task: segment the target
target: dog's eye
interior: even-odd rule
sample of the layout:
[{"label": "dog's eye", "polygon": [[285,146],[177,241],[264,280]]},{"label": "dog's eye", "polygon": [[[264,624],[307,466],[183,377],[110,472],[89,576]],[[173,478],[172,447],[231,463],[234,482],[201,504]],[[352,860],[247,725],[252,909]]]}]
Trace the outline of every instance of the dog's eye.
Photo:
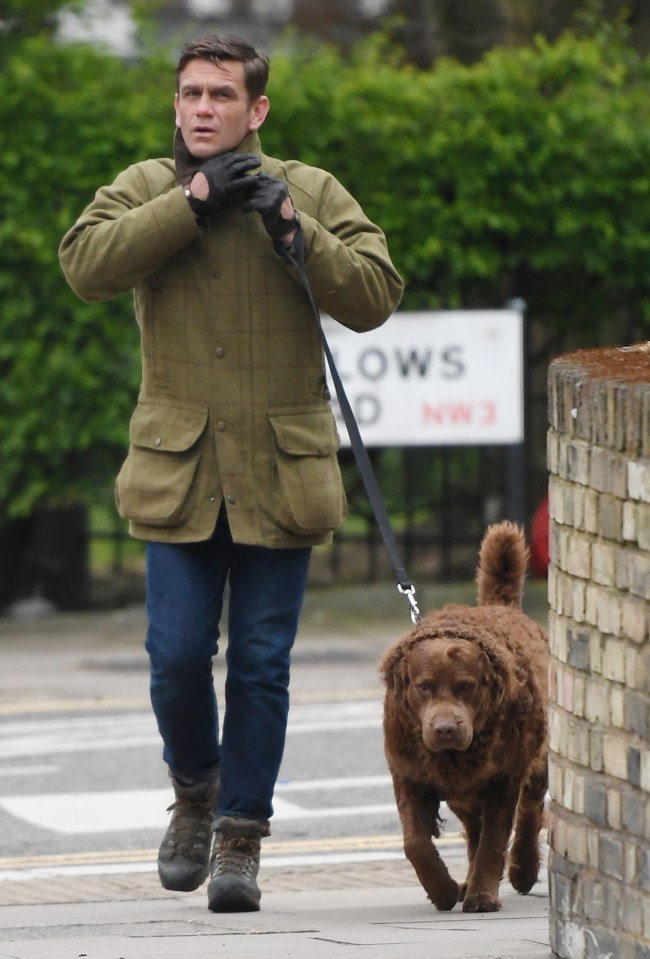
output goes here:
[{"label": "dog's eye", "polygon": [[415,684],[417,690],[422,693],[429,695],[433,694],[435,691],[435,686],[432,682],[428,681],[423,681]]},{"label": "dog's eye", "polygon": [[456,695],[468,695],[472,693],[476,688],[477,683],[473,680],[468,679],[460,682],[456,685]]}]

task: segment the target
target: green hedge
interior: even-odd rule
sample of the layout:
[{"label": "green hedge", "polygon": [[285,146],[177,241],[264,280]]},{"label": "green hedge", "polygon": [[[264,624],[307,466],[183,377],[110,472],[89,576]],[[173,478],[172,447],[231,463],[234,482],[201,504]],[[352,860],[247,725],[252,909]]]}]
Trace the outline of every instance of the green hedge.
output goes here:
[{"label": "green hedge", "polygon": [[0,180],[0,406],[0,515],[25,515],[42,499],[59,501],[92,493],[98,484],[106,485],[125,443],[125,430],[139,383],[138,338],[129,297],[90,306],[79,301],[67,287],[58,263],[58,242],[102,182],[110,180],[125,165],[142,156],[169,153],[172,132],[168,121],[173,90],[161,95],[160,69],[149,71],[81,46],[58,48],[45,37],[27,40],[16,46],[3,73],[0,118],[4,174]]},{"label": "green hedge", "polygon": [[[531,320],[580,332],[585,345],[615,341],[629,315],[650,322],[650,99],[647,94],[650,65],[620,45],[568,36],[553,45],[493,52],[472,68],[443,61],[426,74],[404,66],[381,39],[362,45],[347,60],[331,49],[298,47],[273,58],[270,90],[272,109],[262,134],[266,153],[303,159],[334,171],[387,232],[393,257],[408,283],[404,304],[411,309],[500,306],[512,295],[527,299]],[[127,424],[139,383],[137,334],[129,295],[105,304],[83,305],[68,289],[58,267],[57,248],[61,237],[96,189],[127,164],[152,155],[169,155],[172,133],[173,67],[169,58],[149,57],[131,64],[84,46],[57,47],[46,37],[17,40],[7,52],[0,100],[3,176],[0,180],[0,516],[27,514],[38,502],[95,495],[97,486],[108,487],[125,448]]]},{"label": "green hedge", "polygon": [[650,321],[650,273],[647,268],[650,214],[650,65],[619,45],[567,36],[552,46],[541,40],[532,48],[493,51],[471,69],[445,61],[426,74],[394,65],[381,44],[368,45],[347,63],[332,52],[297,65],[291,57],[274,61],[272,73],[272,109],[264,136],[267,149],[293,153],[335,171],[386,229],[394,258],[408,281],[406,304],[412,308],[499,306],[512,295],[526,298],[532,316],[545,315],[559,326],[592,328],[595,320],[607,323],[617,311],[631,309]]}]

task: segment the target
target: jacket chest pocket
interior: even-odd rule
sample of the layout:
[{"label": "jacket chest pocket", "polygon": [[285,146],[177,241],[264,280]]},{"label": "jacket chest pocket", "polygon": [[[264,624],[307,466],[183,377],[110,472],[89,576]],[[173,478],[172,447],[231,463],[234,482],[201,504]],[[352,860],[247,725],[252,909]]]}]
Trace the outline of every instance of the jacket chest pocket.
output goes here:
[{"label": "jacket chest pocket", "polygon": [[139,523],[160,527],[172,527],[181,525],[191,513],[193,504],[193,488],[201,453],[201,438],[205,431],[208,415],[207,408],[143,400],[138,403],[131,420],[129,433],[130,445],[126,459],[117,477],[115,491],[118,510],[123,517]]},{"label": "jacket chest pocket", "polygon": [[347,513],[347,506],[337,456],[340,443],[331,409],[306,407],[289,411],[273,410],[269,412],[269,420],[274,434],[276,478],[275,516],[279,525],[293,532],[308,534],[331,532],[342,523]]}]

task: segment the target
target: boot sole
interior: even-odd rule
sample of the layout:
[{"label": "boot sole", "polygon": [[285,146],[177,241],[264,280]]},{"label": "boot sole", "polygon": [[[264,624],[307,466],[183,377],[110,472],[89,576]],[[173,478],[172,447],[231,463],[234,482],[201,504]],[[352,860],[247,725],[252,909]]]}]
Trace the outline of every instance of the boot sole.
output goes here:
[{"label": "boot sole", "polygon": [[205,880],[209,873],[208,867],[202,867],[191,872],[187,872],[172,874],[171,872],[165,873],[164,868],[159,861],[158,866],[158,872],[161,884],[166,890],[175,891],[190,892],[196,890]]},{"label": "boot sole", "polygon": [[208,887],[208,908],[214,912],[246,912],[259,911],[261,894],[258,888],[251,888],[250,884],[245,882],[237,877],[224,874],[214,883],[210,883]]}]

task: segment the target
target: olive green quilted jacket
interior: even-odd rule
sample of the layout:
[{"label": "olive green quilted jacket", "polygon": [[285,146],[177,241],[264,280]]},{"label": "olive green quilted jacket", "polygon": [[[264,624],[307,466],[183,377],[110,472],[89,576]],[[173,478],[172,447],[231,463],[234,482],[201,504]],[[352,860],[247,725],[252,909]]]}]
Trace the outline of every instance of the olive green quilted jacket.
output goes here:
[{"label": "olive green quilted jacket", "polygon": [[[99,192],[62,240],[59,259],[70,286],[85,301],[108,299],[133,288],[136,316],[141,332],[142,386],[130,426],[130,448],[115,485],[119,512],[129,519],[132,535],[143,539],[174,542],[199,541],[212,535],[220,505],[224,502],[235,542],[276,547],[324,544],[345,517],[346,505],[337,458],[339,441],[329,399],[319,333],[305,294],[293,270],[276,253],[258,214],[241,212],[239,200],[197,223],[180,185],[192,174],[170,159],[154,159],[132,165]],[[306,271],[319,309],[359,332],[379,326],[393,313],[401,297],[402,281],[390,261],[383,232],[367,219],[359,205],[332,175],[296,161],[282,162],[262,154],[257,133],[250,134],[238,149],[260,154],[262,171],[286,180],[301,221],[306,253]]]}]

